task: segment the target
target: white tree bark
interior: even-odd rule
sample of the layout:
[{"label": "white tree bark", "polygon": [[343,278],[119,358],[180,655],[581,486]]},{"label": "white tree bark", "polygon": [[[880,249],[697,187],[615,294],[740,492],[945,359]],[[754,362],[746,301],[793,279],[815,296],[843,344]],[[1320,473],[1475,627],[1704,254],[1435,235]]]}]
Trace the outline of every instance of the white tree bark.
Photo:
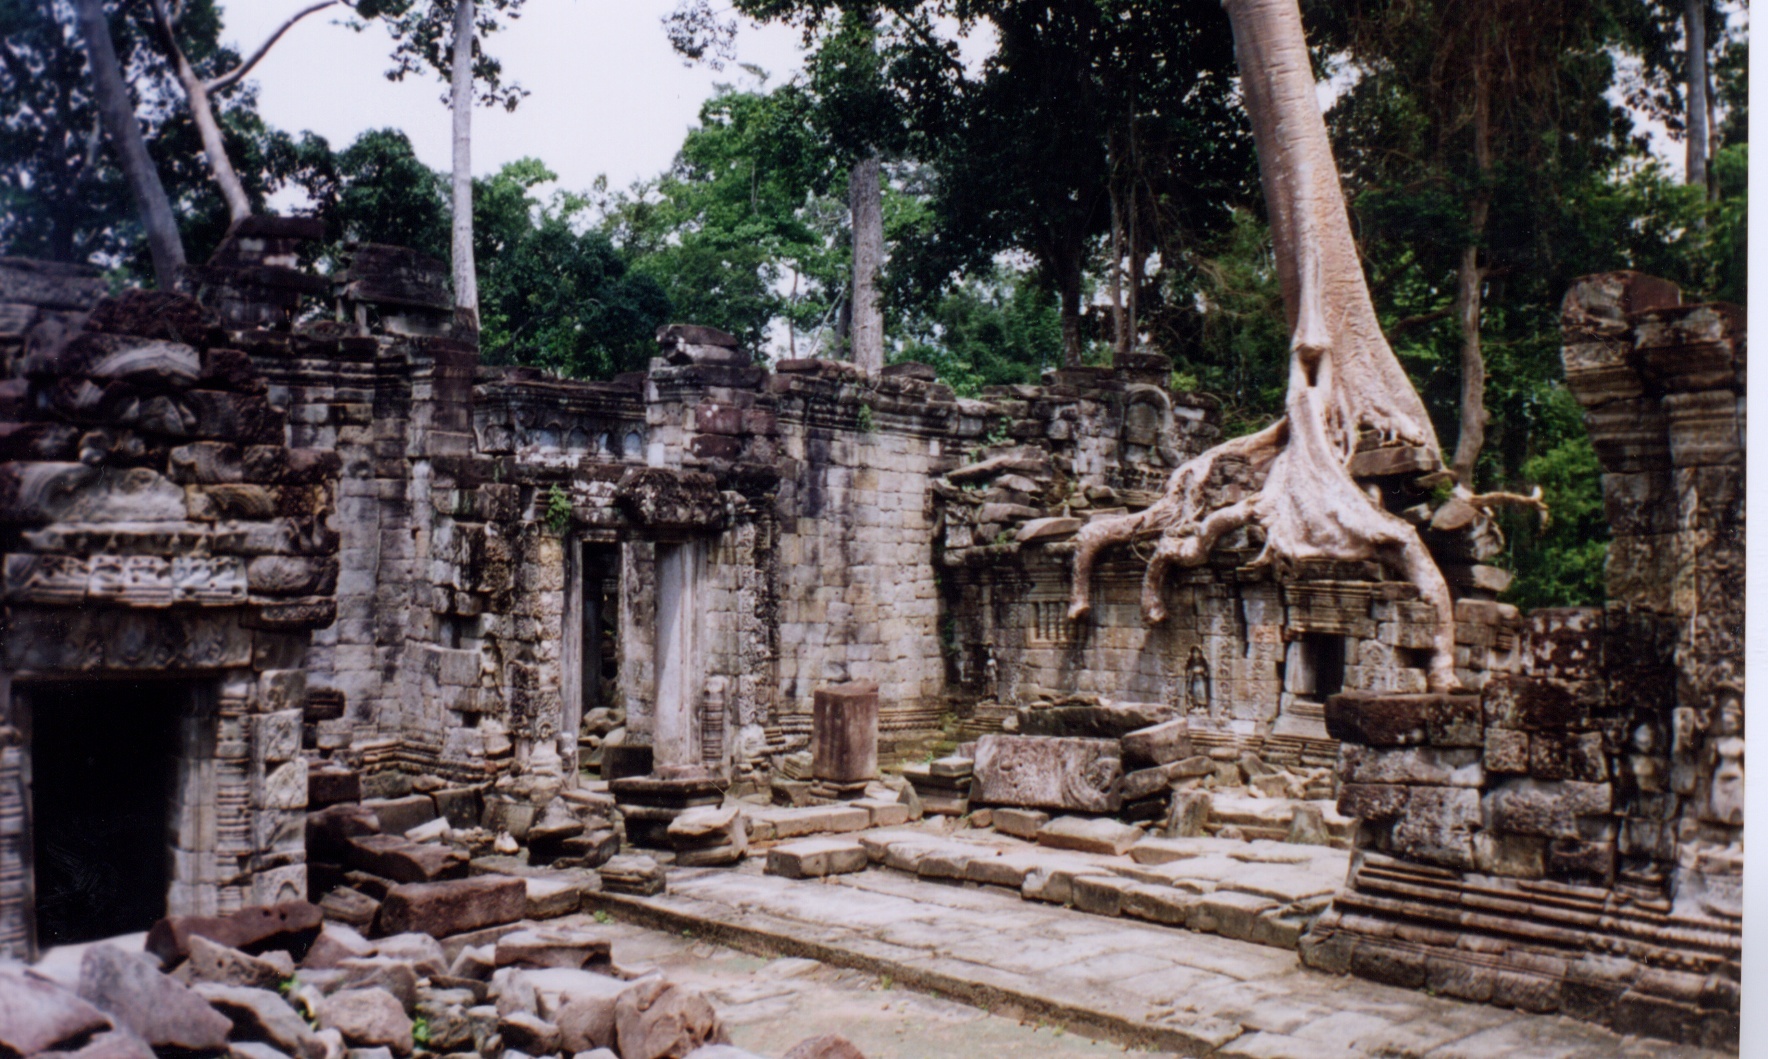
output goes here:
[{"label": "white tree bark", "polygon": [[471,144],[473,73],[474,0],[457,0],[454,25],[451,92],[453,128],[452,191],[452,267],[457,315],[476,332],[478,325],[478,305],[473,243]]},{"label": "white tree bark", "polygon": [[876,375],[883,368],[883,313],[878,288],[878,278],[883,258],[883,231],[880,157],[875,151],[852,168],[850,175],[850,203],[853,243],[851,361],[868,375]]},{"label": "white tree bark", "polygon": [[[1384,339],[1365,283],[1319,106],[1297,0],[1227,0],[1246,105],[1251,117],[1291,338],[1291,358],[1285,417],[1261,432],[1224,443],[1175,470],[1160,501],[1140,513],[1094,521],[1081,530],[1075,562],[1070,616],[1086,613],[1091,570],[1101,548],[1141,538],[1158,537],[1143,586],[1143,613],[1150,622],[1164,620],[1160,586],[1170,566],[1202,563],[1221,536],[1246,525],[1263,532],[1264,548],[1254,564],[1275,566],[1279,573],[1302,559],[1378,560],[1416,586],[1438,614],[1428,681],[1434,691],[1455,690],[1453,604],[1442,575],[1412,526],[1387,511],[1348,475],[1347,465],[1363,433],[1424,449],[1441,465],[1441,450],[1422,402]],[[1241,459],[1262,483],[1254,494],[1228,504],[1206,487],[1213,465],[1226,456]]]},{"label": "white tree bark", "polygon": [[75,0],[74,6],[79,34],[86,50],[100,122],[117,155],[136,205],[138,216],[147,236],[157,284],[163,289],[172,290],[186,261],[183,244],[159,174],[148,152],[128,92],[100,0]]},{"label": "white tree bark", "polygon": [[1685,184],[1704,187],[1707,183],[1708,119],[1707,86],[1707,49],[1705,15],[1705,0],[1686,0],[1684,15],[1686,43],[1686,155]]},{"label": "white tree bark", "polygon": [[176,39],[175,27],[163,0],[153,0],[153,9],[157,26],[179,82],[185,92],[193,121],[198,130],[208,168],[228,208],[231,222],[237,223],[252,214],[249,198],[227,153],[221,128],[205,83],[196,73]]}]

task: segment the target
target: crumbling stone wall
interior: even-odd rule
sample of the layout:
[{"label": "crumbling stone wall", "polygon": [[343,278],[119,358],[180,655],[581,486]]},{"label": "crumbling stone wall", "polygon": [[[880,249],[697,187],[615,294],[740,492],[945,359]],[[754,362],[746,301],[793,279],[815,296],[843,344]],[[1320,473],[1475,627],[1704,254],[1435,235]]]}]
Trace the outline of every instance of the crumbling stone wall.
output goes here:
[{"label": "crumbling stone wall", "polygon": [[[220,318],[185,295],[129,291],[111,298],[95,272],[7,259],[0,264],[0,361],[10,369],[0,386],[0,550],[4,552],[4,626],[0,665],[0,954],[25,955],[31,944],[29,850],[22,789],[30,690],[39,684],[87,678],[173,678],[191,685],[193,705],[184,718],[173,817],[173,875],[168,901],[173,911],[206,914],[305,895],[302,816],[307,797],[307,764],[300,752],[308,632],[333,621],[338,542],[331,525],[338,456],[290,442],[285,414],[268,399],[266,382]],[[116,708],[132,705],[123,682]],[[159,792],[117,792],[119,797],[154,797]]]},{"label": "crumbling stone wall", "polygon": [[1581,404],[1603,469],[1603,492],[1614,535],[1607,560],[1607,606],[1536,611],[1526,617],[1517,672],[1488,682],[1478,696],[1342,697],[1328,704],[1327,723],[1344,744],[1339,811],[1365,820],[1347,887],[1303,942],[1303,959],[1315,966],[1537,1011],[1559,1011],[1629,1032],[1718,1047],[1736,1045],[1741,924],[1744,316],[1732,305],[1683,305],[1673,285],[1628,272],[1584,278],[1567,295],[1564,312],[1567,385]]}]

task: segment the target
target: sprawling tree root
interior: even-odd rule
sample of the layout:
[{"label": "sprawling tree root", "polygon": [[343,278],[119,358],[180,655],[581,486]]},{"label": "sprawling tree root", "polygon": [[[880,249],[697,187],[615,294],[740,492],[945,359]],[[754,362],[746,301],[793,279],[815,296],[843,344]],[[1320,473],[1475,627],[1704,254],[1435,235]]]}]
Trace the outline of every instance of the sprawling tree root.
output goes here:
[{"label": "sprawling tree root", "polygon": [[[1265,546],[1253,564],[1273,566],[1281,575],[1305,559],[1376,560],[1413,584],[1438,613],[1428,682],[1434,691],[1455,690],[1453,605],[1444,578],[1413,527],[1391,513],[1351,478],[1346,468],[1363,434],[1427,450],[1441,467],[1440,447],[1423,405],[1382,335],[1361,270],[1319,107],[1296,0],[1227,0],[1248,112],[1253,125],[1291,337],[1290,376],[1284,418],[1259,433],[1227,441],[1174,471],[1160,500],[1141,512],[1093,521],[1080,532],[1074,566],[1070,617],[1085,615],[1093,566],[1102,548],[1158,536],[1144,581],[1141,603],[1146,621],[1165,619],[1160,588],[1171,565],[1199,565],[1224,535],[1247,525],[1262,531]],[[1264,480],[1256,492],[1234,503],[1212,498],[1205,489],[1214,463],[1228,455],[1243,459]]]}]

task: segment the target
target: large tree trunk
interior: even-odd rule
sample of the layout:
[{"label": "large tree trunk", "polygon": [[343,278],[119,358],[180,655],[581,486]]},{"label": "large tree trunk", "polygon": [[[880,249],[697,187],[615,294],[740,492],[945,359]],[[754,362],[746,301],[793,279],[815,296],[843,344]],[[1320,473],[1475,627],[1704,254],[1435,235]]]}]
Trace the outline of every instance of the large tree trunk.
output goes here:
[{"label": "large tree trunk", "polygon": [[1707,92],[1707,52],[1705,14],[1706,0],[1686,0],[1684,15],[1686,42],[1686,157],[1685,184],[1704,187],[1707,183],[1708,117]]},{"label": "large tree trunk", "polygon": [[148,240],[158,287],[172,290],[186,261],[183,245],[160,176],[147,150],[128,92],[100,0],[73,0],[79,32],[86,48],[99,116],[118,157]]},{"label": "large tree trunk", "polygon": [[[1423,449],[1440,464],[1440,448],[1422,402],[1383,338],[1365,283],[1319,106],[1297,0],[1227,0],[1247,108],[1252,122],[1291,338],[1291,363],[1285,417],[1260,433],[1231,440],[1181,466],[1171,476],[1162,499],[1140,513],[1092,521],[1080,532],[1075,562],[1070,616],[1086,614],[1091,568],[1100,550],[1109,545],[1158,536],[1143,586],[1143,611],[1148,621],[1164,620],[1161,587],[1170,566],[1202,563],[1221,536],[1245,526],[1263,532],[1264,549],[1255,562],[1283,573],[1295,562],[1312,559],[1378,560],[1414,584],[1439,614],[1428,681],[1435,691],[1455,689],[1453,606],[1445,581],[1412,526],[1382,508],[1345,469],[1363,434]],[[1233,502],[1208,486],[1212,468],[1224,456],[1241,461],[1264,481],[1254,494]]]},{"label": "large tree trunk", "polygon": [[877,374],[883,367],[883,315],[878,283],[883,257],[881,166],[879,155],[875,151],[852,167],[849,186],[853,249],[851,361],[868,375]]},{"label": "large tree trunk", "polygon": [[1461,389],[1459,433],[1451,466],[1459,483],[1472,490],[1479,456],[1483,448],[1488,417],[1484,401],[1486,372],[1481,341],[1482,288],[1485,274],[1478,257],[1490,214],[1492,165],[1490,141],[1489,51],[1483,39],[1476,58],[1473,126],[1475,162],[1479,183],[1469,208],[1469,244],[1463,248],[1457,279],[1456,317],[1461,331]]},{"label": "large tree trunk", "polygon": [[457,0],[453,32],[451,97],[453,146],[452,169],[452,266],[457,321],[474,332],[478,329],[478,305],[473,240],[471,153],[471,132],[473,93],[474,0]]},{"label": "large tree trunk", "polygon": [[1082,366],[1084,349],[1081,330],[1082,266],[1078,248],[1062,247],[1050,260],[1058,291],[1060,325],[1063,341],[1063,368],[1078,368]]},{"label": "large tree trunk", "polygon": [[228,208],[231,222],[237,223],[252,214],[249,198],[227,153],[222,130],[212,104],[208,89],[189,62],[175,35],[175,28],[163,0],[153,0],[155,19],[164,46],[187,100],[202,143],[206,162]]}]

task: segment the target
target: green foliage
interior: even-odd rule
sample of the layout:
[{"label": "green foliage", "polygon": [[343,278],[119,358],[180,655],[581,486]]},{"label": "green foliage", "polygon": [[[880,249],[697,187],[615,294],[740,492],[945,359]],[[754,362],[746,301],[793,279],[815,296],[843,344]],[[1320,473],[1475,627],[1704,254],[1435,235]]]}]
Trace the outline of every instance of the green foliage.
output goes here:
[{"label": "green foliage", "polygon": [[900,313],[896,333],[901,336],[892,361],[918,361],[934,367],[942,380],[961,396],[974,396],[986,385],[1035,383],[1044,369],[1061,365],[1062,337],[1060,316],[1054,299],[1027,274],[998,268],[989,275],[952,284],[929,311]]},{"label": "green foliage", "polygon": [[556,534],[562,535],[570,526],[573,510],[569,495],[559,484],[555,483],[550,486],[546,495],[545,506],[543,518],[547,526]]},{"label": "green foliage", "polygon": [[415,1016],[412,1023],[412,1037],[415,1044],[420,1047],[425,1047],[430,1043],[431,1031],[427,1020],[423,1015]]},{"label": "green foliage", "polygon": [[870,404],[862,404],[856,417],[858,429],[862,434],[869,434],[875,431],[876,427],[873,410]]},{"label": "green foliage", "polygon": [[1235,210],[1227,227],[1184,265],[1166,273],[1174,319],[1194,340],[1175,356],[1176,366],[1196,388],[1222,398],[1224,427],[1231,437],[1257,430],[1282,413],[1287,383],[1289,344],[1285,313],[1268,226],[1249,210]]},{"label": "green foliage", "polygon": [[310,133],[304,136],[297,149],[301,164],[300,182],[309,197],[314,214],[326,222],[328,239],[337,244],[349,241],[382,243],[408,247],[445,261],[450,251],[450,205],[446,178],[419,161],[405,132],[392,128],[364,132],[344,150],[334,153],[325,139]]},{"label": "green foliage", "polygon": [[[4,41],[4,61],[0,61],[0,253],[87,262],[120,269],[124,277],[152,275],[143,233],[135,217],[133,200],[99,126],[82,47],[64,5],[28,0],[0,0],[0,41]],[[190,259],[204,260],[227,230],[228,215],[201,156],[200,140],[169,65],[157,46],[147,4],[105,3],[118,58],[137,103],[137,117],[175,213]],[[225,141],[250,199],[256,207],[293,178],[299,165],[292,139],[261,121],[251,85],[238,85],[216,94],[214,102]],[[187,0],[180,24],[180,40],[199,76],[212,77],[236,65],[240,56],[220,45],[221,19],[215,0]]]},{"label": "green foliage", "polygon": [[486,362],[530,364],[577,377],[607,378],[619,372],[642,369],[655,351],[655,331],[669,316],[670,300],[653,277],[631,269],[606,234],[588,226],[586,198],[560,193],[544,204],[532,194],[534,187],[557,178],[536,159],[512,162],[488,179],[475,181],[474,208],[475,259],[480,265],[481,355]]},{"label": "green foliage", "polygon": [[1508,564],[1517,576],[1508,599],[1520,607],[1598,605],[1604,600],[1604,565],[1610,533],[1602,502],[1601,467],[1581,423],[1581,411],[1562,388],[1554,391],[1547,417],[1549,430],[1560,437],[1521,465],[1521,478],[1539,484],[1551,510],[1551,524],[1543,533],[1533,516],[1511,515],[1504,519],[1508,542]]},{"label": "green foliage", "polygon": [[755,347],[764,342],[770,323],[783,316],[800,330],[828,317],[848,281],[842,246],[845,207],[825,196],[840,176],[827,147],[809,126],[809,100],[799,88],[789,85],[770,91],[725,89],[702,107],[700,127],[690,131],[668,173],[604,201],[602,228],[634,262],[635,272],[654,281],[666,296],[676,319],[717,326]]},{"label": "green foliage", "polygon": [[597,923],[605,925],[613,922],[614,918],[609,912],[603,909],[598,909],[593,912],[593,917]]}]

